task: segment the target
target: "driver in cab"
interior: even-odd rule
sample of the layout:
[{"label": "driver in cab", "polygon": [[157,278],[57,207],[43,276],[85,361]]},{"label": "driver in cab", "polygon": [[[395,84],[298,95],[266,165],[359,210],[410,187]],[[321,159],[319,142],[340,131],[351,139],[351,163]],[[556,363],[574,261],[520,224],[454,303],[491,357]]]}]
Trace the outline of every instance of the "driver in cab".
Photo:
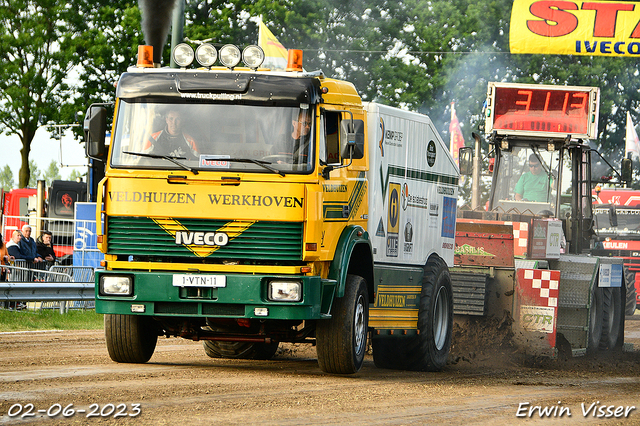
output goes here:
[{"label": "driver in cab", "polygon": [[529,171],[522,174],[515,187],[515,200],[520,201],[525,201],[544,202],[548,201],[549,185],[549,178],[543,170],[542,166],[536,154],[532,153],[529,157],[528,163]]},{"label": "driver in cab", "polygon": [[173,157],[180,157],[189,160],[198,160],[199,156],[195,141],[190,135],[183,131],[183,119],[181,115],[178,111],[168,111],[165,116],[165,128],[150,135],[145,144],[142,153],[154,155],[161,155]]}]

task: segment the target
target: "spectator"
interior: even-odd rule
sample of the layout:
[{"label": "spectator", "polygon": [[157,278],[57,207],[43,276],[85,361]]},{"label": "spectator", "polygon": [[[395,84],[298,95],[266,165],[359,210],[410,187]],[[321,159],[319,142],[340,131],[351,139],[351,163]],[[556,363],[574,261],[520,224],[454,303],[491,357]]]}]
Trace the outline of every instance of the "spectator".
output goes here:
[{"label": "spectator", "polygon": [[37,249],[38,255],[46,261],[50,263],[55,263],[56,257],[52,244],[52,233],[49,231],[43,231],[37,241]]},{"label": "spectator", "polygon": [[8,255],[12,256],[15,259],[24,259],[24,258],[20,250],[20,246],[19,244],[22,238],[22,233],[17,230],[13,232],[10,241],[6,244],[6,248],[8,252]]},{"label": "spectator", "polygon": [[[15,261],[14,257],[9,255],[6,245],[4,242],[2,234],[0,232],[0,265],[7,265],[11,262]],[[8,270],[0,267],[0,282],[6,281]]]},{"label": "spectator", "polygon": [[25,224],[22,228],[22,233],[23,237],[19,243],[20,251],[22,254],[22,258],[32,262],[37,263],[44,262],[44,259],[38,254],[37,247],[35,240],[31,236],[31,225]]}]

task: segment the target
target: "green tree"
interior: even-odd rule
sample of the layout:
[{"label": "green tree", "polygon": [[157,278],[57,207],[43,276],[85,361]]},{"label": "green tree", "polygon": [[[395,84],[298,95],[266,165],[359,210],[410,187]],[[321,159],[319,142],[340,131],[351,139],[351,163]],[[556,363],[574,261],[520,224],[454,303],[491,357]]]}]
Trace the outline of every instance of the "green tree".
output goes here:
[{"label": "green tree", "polygon": [[30,175],[28,183],[29,184],[23,187],[27,187],[35,188],[37,185],[37,181],[42,179],[41,174],[42,176],[42,172],[39,170],[35,160],[31,159],[28,164],[29,164]]},{"label": "green tree", "polygon": [[46,170],[44,170],[42,178],[46,182],[46,187],[50,187],[53,181],[61,179],[60,171],[55,160],[52,160]]},{"label": "green tree", "polygon": [[72,181],[76,181],[79,179],[85,180],[83,179],[86,177],[86,173],[82,173],[77,170],[78,169],[73,169],[69,175],[68,179],[66,180]]},{"label": "green tree", "polygon": [[68,87],[64,80],[78,60],[76,53],[76,43],[80,39],[78,29],[84,23],[82,15],[69,2],[57,0],[0,0],[0,132],[11,135],[15,134],[21,139],[22,145],[21,153],[22,161],[18,179],[19,188],[27,186],[31,177],[28,158],[33,138],[40,123],[59,120],[61,107],[71,95]]},{"label": "green tree", "polygon": [[14,185],[13,177],[13,173],[9,165],[5,165],[0,171],[0,188],[6,191],[13,189]]}]

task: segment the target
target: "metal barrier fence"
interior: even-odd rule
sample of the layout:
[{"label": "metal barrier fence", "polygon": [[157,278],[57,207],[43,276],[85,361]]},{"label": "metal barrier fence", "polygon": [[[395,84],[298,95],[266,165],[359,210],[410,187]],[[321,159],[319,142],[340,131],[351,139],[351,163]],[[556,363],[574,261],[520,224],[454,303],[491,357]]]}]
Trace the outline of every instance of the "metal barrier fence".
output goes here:
[{"label": "metal barrier fence", "polygon": [[15,265],[6,265],[2,266],[7,270],[7,281],[0,283],[0,301],[5,309],[17,309],[26,303],[25,307],[33,309],[60,309],[61,314],[69,309],[93,309],[95,305],[94,282],[94,269],[90,267],[59,266],[55,265],[47,269],[44,262],[36,264],[22,260],[16,260]]}]

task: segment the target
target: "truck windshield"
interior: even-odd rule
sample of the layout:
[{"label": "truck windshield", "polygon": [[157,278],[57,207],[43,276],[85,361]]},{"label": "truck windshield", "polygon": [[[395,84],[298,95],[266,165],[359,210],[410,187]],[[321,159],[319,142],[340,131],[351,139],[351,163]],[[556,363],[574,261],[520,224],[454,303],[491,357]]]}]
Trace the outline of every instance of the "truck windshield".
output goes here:
[{"label": "truck windshield", "polygon": [[296,107],[208,104],[200,103],[179,104],[173,103],[145,103],[121,101],[116,119],[111,162],[111,167],[122,168],[172,169],[184,169],[204,171],[219,171],[226,170],[242,172],[281,173],[310,173],[313,169],[314,116],[310,107],[306,104]]},{"label": "truck windshield", "polygon": [[557,182],[559,159],[558,151],[551,152],[532,146],[527,147],[515,147],[510,151],[503,151],[495,178],[495,191],[493,195],[493,209],[502,212],[538,214],[546,210],[553,212],[557,188]]},{"label": "truck windshield", "polygon": [[599,206],[594,208],[594,217],[596,230],[600,235],[615,236],[626,236],[624,235],[636,236],[640,235],[640,209],[636,208],[629,208],[618,206],[615,207],[617,222],[617,227],[611,225],[609,205],[606,206]]}]

